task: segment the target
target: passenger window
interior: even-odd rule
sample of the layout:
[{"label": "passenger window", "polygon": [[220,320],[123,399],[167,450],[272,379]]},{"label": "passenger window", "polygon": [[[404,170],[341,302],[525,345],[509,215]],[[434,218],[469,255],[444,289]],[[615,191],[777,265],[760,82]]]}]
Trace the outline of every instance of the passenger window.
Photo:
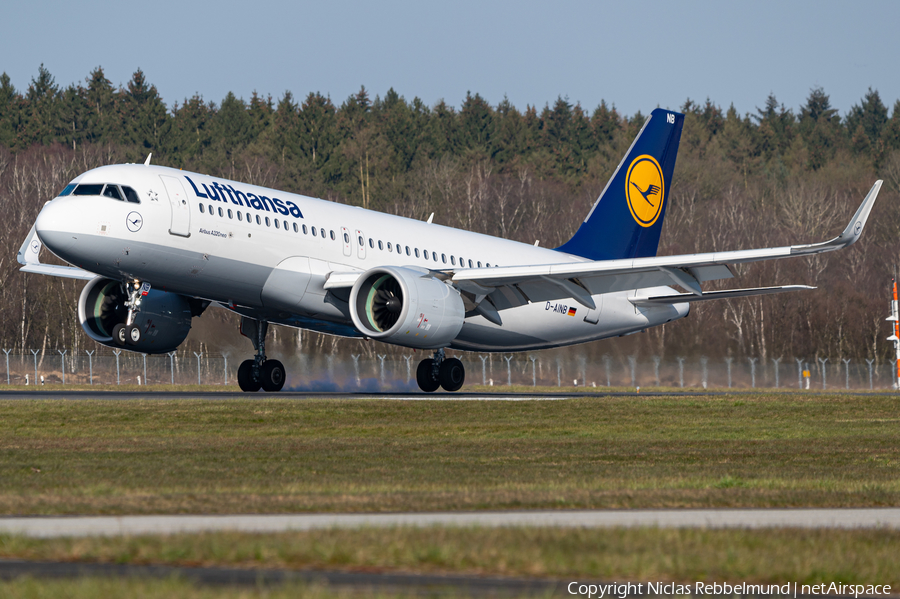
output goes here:
[{"label": "passenger window", "polygon": [[445,254],[443,254],[441,255],[442,261],[445,265],[447,263],[447,259]]},{"label": "passenger window", "polygon": [[121,186],[121,190],[124,192],[125,196],[127,202],[132,203],[140,203],[140,199],[137,193],[133,188],[126,186]]},{"label": "passenger window", "polygon": [[103,188],[103,184],[79,184],[73,192],[73,195],[78,196],[100,196]]},{"label": "passenger window", "polygon": [[415,257],[418,258],[420,257],[420,253],[418,248],[417,247],[414,251],[415,253]]},{"label": "passenger window", "polygon": [[359,236],[358,238],[358,242],[359,246],[364,246],[364,240],[362,236]]},{"label": "passenger window", "polygon": [[429,254],[428,250],[423,250],[423,256],[425,260],[428,260],[429,258]]},{"label": "passenger window", "polygon": [[406,255],[409,256],[411,255],[410,248],[409,246],[406,246],[405,251],[406,251]]},{"label": "passenger window", "polygon": [[308,234],[308,230],[306,224],[302,225],[303,234],[305,235]]},{"label": "passenger window", "polygon": [[486,267],[489,268],[491,267],[490,263],[486,263]]},{"label": "passenger window", "polygon": [[479,260],[477,263],[477,267],[480,268],[482,268],[482,264]]},{"label": "passenger window", "polygon": [[227,210],[228,218],[231,219],[233,218],[233,213],[231,209],[229,209]]},{"label": "passenger window", "polygon": [[345,232],[343,235],[344,243],[350,244],[349,235],[349,234]]},{"label": "passenger window", "polygon": [[205,213],[205,208],[203,204],[199,204],[199,209],[201,213],[201,214]]},{"label": "passenger window", "polygon": [[239,221],[243,222],[243,217],[242,213],[238,211],[236,214]]},{"label": "passenger window", "polygon": [[299,231],[297,223],[293,223],[293,231],[296,233],[300,232]]},{"label": "passenger window", "polygon": [[109,184],[107,184],[104,189],[103,194],[104,196],[121,201],[125,201],[122,195],[117,186]]},{"label": "passenger window", "polygon": [[311,229],[312,236],[317,236],[317,231],[316,227],[312,226]]},{"label": "passenger window", "polygon": [[384,248],[383,244],[381,240],[379,240],[378,243],[378,248],[379,250],[383,250]]},{"label": "passenger window", "polygon": [[259,215],[256,215],[255,220],[257,225],[261,225],[261,220]]},{"label": "passenger window", "polygon": [[62,197],[65,196],[70,195],[75,188],[77,186],[74,184],[68,184],[58,195],[58,197]]},{"label": "passenger window", "polygon": [[455,266],[456,265],[456,261],[455,257],[451,255],[450,260],[451,258],[451,265]]},{"label": "passenger window", "polygon": [[223,210],[220,206],[218,209],[218,213],[219,217],[223,217],[224,215]]},{"label": "passenger window", "polygon": [[393,251],[392,248],[392,244],[391,242],[387,242],[387,249],[389,252]]},{"label": "passenger window", "polygon": [[437,256],[436,252],[432,252],[432,257],[435,262],[437,261]]},{"label": "passenger window", "polygon": [[336,240],[336,236],[334,231],[332,229],[330,232],[330,237],[332,241]]},{"label": "passenger window", "polygon": [[473,268],[473,262],[470,258],[468,261],[468,266],[469,268]]},{"label": "passenger window", "polygon": [[277,220],[279,219],[274,219],[274,224],[276,229],[280,229],[280,221]]},{"label": "passenger window", "polygon": [[270,225],[270,220],[268,216],[266,217],[265,218],[265,223],[268,228]]},{"label": "passenger window", "polygon": [[372,238],[368,238],[370,239],[368,240],[370,248],[374,249],[374,242]]}]

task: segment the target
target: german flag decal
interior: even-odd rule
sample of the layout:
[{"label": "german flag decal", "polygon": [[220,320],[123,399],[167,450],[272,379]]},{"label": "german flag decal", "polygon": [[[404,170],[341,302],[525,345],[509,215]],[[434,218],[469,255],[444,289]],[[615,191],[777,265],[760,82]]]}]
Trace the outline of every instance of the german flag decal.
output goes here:
[{"label": "german flag decal", "polygon": [[576,313],[576,308],[572,307],[570,307],[567,314],[568,316],[572,316],[574,317]]}]

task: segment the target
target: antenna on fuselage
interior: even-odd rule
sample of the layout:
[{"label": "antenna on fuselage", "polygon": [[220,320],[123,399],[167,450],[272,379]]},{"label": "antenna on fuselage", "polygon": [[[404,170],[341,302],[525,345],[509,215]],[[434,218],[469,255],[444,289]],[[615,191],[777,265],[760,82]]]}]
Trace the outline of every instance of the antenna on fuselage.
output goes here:
[{"label": "antenna on fuselage", "polygon": [[145,166],[149,166],[151,161],[152,153],[149,153],[144,163]]},{"label": "antenna on fuselage", "polygon": [[432,212],[430,216],[428,218],[426,222],[429,224],[431,224],[433,220],[434,216],[434,212]]}]

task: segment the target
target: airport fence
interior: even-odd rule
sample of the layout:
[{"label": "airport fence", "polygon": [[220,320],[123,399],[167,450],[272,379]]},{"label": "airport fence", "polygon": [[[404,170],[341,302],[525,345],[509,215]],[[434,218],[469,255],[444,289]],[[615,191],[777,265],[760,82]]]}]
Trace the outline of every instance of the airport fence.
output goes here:
[{"label": "airport fence", "polygon": [[[893,364],[871,360],[783,358],[764,360],[752,358],[677,357],[665,360],[655,356],[603,356],[595,361],[583,356],[558,357],[524,354],[456,354],[466,366],[467,383],[499,387],[507,386],[657,388],[760,388],[854,390],[892,389],[895,385]],[[239,362],[250,357],[245,353],[233,356],[224,353],[178,351],[163,355],[146,355],[126,351],[58,350],[15,352],[3,349],[0,358],[0,384],[17,385],[236,385],[236,372]],[[407,355],[376,355],[299,354],[287,356],[272,355],[285,363],[288,376],[286,389],[318,391],[416,391],[415,373],[418,362],[430,354],[419,352]]]}]

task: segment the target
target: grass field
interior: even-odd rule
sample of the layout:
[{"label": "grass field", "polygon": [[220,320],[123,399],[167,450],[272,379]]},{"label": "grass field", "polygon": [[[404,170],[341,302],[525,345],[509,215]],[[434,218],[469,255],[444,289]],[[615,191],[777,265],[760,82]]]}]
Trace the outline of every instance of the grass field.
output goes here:
[{"label": "grass field", "polygon": [[761,393],[757,395],[701,397],[602,397],[557,401],[504,402],[347,400],[76,400],[0,401],[0,514],[248,513],[472,509],[661,507],[868,506],[900,505],[900,448],[897,443],[900,408],[896,396]]},{"label": "grass field", "polygon": [[10,582],[0,581],[0,595],[5,599],[86,599],[109,598],[174,599],[300,599],[357,599],[369,597],[383,599],[395,597],[412,597],[416,595],[379,592],[361,592],[348,589],[338,590],[321,587],[291,584],[266,587],[233,588],[216,586],[200,586],[176,579],[164,580],[89,578],[73,580],[38,580],[27,578]]},{"label": "grass field", "polygon": [[272,534],[218,533],[164,536],[40,540],[0,536],[0,557],[39,560],[145,564],[237,566],[246,568],[345,569],[370,572],[389,571],[466,574],[571,580],[677,581],[683,583],[711,581],[818,584],[823,580],[857,584],[888,584],[900,589],[900,571],[896,568],[900,532],[879,530],[784,530],[609,529],[502,528],[498,529],[430,527],[345,530],[326,530]]}]

